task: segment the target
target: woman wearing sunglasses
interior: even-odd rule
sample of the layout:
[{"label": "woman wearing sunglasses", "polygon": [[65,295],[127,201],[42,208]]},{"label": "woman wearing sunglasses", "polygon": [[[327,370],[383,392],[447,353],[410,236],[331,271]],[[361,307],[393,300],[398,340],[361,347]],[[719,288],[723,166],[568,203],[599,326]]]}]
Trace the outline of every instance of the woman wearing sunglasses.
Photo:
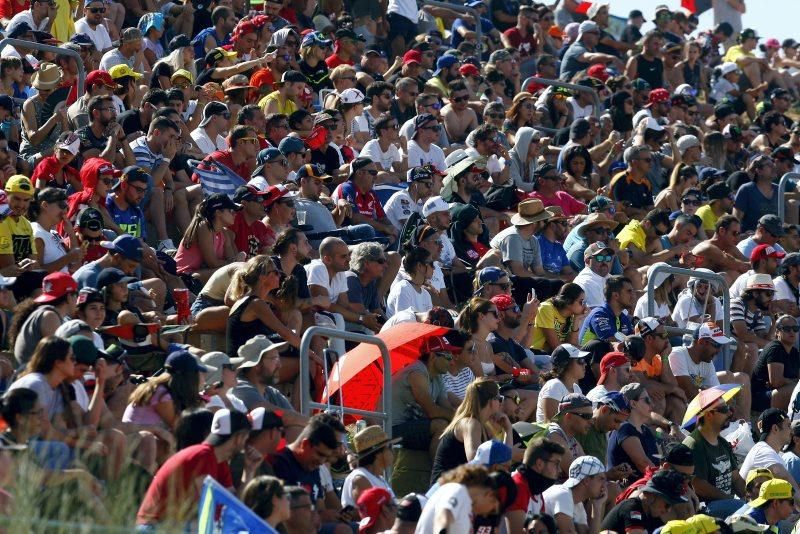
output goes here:
[{"label": "woman wearing sunglasses", "polygon": [[655,208],[660,209],[668,209],[671,213],[679,210],[682,196],[684,192],[697,186],[698,182],[698,173],[694,166],[680,163],[673,168],[668,186],[658,194],[655,200]]},{"label": "woman wearing sunglasses", "polygon": [[[68,273],[72,264],[74,268],[80,265],[86,250],[79,245],[73,226],[66,218],[68,205],[66,192],[62,189],[48,187],[37,192],[29,210],[29,216],[35,221],[31,223],[36,247],[34,258],[39,262],[39,268],[45,270],[49,273],[57,271]],[[69,249],[55,228],[63,221],[64,230],[73,246]]]},{"label": "woman wearing sunglasses", "polygon": [[767,344],[760,353],[755,365],[751,379],[752,395],[752,410],[761,411],[771,407],[784,408],[789,405],[791,394],[800,377],[800,353],[796,347],[800,326],[795,318],[790,315],[781,315],[776,321],[776,339]]},{"label": "woman wearing sunglasses", "polygon": [[647,424],[652,408],[652,401],[644,385],[634,382],[623,387],[621,391],[632,408],[627,422],[623,423],[618,429],[612,432],[608,440],[608,468],[612,468],[625,463],[633,467],[633,471],[627,479],[628,483],[637,480],[642,477],[647,468],[657,466],[660,461],[658,457],[659,452],[655,435],[652,429]]}]

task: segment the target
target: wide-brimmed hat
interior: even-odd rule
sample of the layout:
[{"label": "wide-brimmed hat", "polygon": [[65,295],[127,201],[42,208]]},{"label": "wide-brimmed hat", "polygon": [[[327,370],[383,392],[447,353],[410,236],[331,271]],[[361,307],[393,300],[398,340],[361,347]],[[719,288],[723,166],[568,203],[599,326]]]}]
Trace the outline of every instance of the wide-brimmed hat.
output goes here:
[{"label": "wide-brimmed hat", "polygon": [[401,442],[403,438],[390,438],[379,425],[373,425],[365,428],[353,436],[352,441],[353,449],[359,457],[363,457],[384,447],[392,445]]},{"label": "wide-brimmed hat", "polygon": [[541,200],[535,199],[529,199],[519,203],[517,207],[517,213],[511,217],[511,223],[516,226],[523,226],[552,218],[554,216],[553,212],[547,210],[544,206]]},{"label": "wide-brimmed hat", "polygon": [[55,64],[48,62],[44,62],[40,64],[38,71],[33,73],[31,80],[31,85],[37,89],[47,90],[55,88],[61,82],[61,69]]},{"label": "wide-brimmed hat", "polygon": [[578,233],[582,238],[585,231],[591,228],[600,226],[608,228],[609,230],[613,230],[619,224],[615,221],[608,218],[602,214],[596,212],[587,216],[583,224],[578,228]]},{"label": "wide-brimmed hat", "polygon": [[274,343],[263,335],[257,335],[250,339],[238,349],[238,356],[245,360],[238,365],[238,369],[244,369],[254,367],[259,364],[263,355],[269,351],[275,350],[279,352],[288,346],[288,342]]}]

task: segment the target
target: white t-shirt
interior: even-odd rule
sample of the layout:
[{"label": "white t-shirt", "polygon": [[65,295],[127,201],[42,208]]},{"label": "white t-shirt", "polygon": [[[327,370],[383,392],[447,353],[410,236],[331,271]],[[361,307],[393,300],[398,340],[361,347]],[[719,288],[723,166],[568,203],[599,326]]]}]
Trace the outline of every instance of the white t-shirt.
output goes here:
[{"label": "white t-shirt", "polygon": [[[689,317],[695,317],[707,313],[702,309],[703,304],[692,297],[691,293],[684,291],[680,295],[673,309],[672,318],[679,328],[686,328]],[[722,321],[723,309],[722,302],[714,296],[708,299],[710,303],[712,298],[715,300],[714,306],[715,310],[715,314],[714,321]]]},{"label": "white t-shirt", "polygon": [[655,310],[648,309],[647,304],[648,301],[647,294],[643,294],[637,301],[634,311],[634,316],[640,318],[649,317],[666,318],[670,316],[670,311],[668,305],[665,303],[662,304],[654,303]]},{"label": "white t-shirt", "polygon": [[413,308],[409,308],[398,311],[387,320],[381,328],[381,332],[385,331],[397,324],[406,323],[413,323],[417,322],[416,313]]},{"label": "white t-shirt", "polygon": [[364,467],[358,467],[348,474],[343,484],[341,494],[341,501],[342,507],[351,506],[356,506],[356,502],[353,497],[353,483],[356,477],[363,477],[374,487],[382,488],[388,491],[394,498],[394,493],[389,483],[383,477],[374,475]]},{"label": "white t-shirt", "polygon": [[704,389],[715,386],[720,384],[713,364],[704,362],[695,363],[690,356],[687,347],[683,346],[674,347],[668,358],[671,371],[675,377],[682,376],[687,376],[691,378],[695,386],[699,389]]},{"label": "white t-shirt", "polygon": [[772,279],[775,286],[775,294],[773,299],[777,301],[783,300],[787,300],[799,305],[800,305],[800,298],[795,297],[794,293],[785,279],[781,276]]},{"label": "white t-shirt", "polygon": [[747,475],[752,469],[761,468],[769,468],[770,466],[778,464],[786,468],[785,462],[778,452],[777,452],[769,445],[765,441],[760,441],[754,445],[745,458],[740,468],[740,475],[745,480]]},{"label": "white t-shirt", "polygon": [[365,144],[360,154],[361,157],[368,157],[373,161],[381,166],[385,172],[392,169],[393,163],[403,161],[399,149],[395,144],[391,144],[386,152],[383,152],[377,139],[372,139]]},{"label": "white t-shirt", "polygon": [[[227,409],[228,407],[219,395],[214,395],[208,400],[206,407],[210,409],[214,408],[219,409]],[[226,395],[226,397],[233,407],[238,411],[242,413],[248,413],[246,405],[237,397],[230,395]]]},{"label": "white t-shirt", "polygon": [[384,207],[384,212],[391,223],[398,231],[402,231],[405,221],[410,217],[412,213],[421,213],[424,202],[420,201],[414,202],[407,190],[403,189],[396,192],[389,198]]},{"label": "white t-shirt", "polygon": [[608,277],[603,277],[597,274],[587,266],[578,273],[573,282],[581,287],[585,293],[585,304],[590,308],[598,307],[605,304],[604,289],[606,281]]},{"label": "white t-shirt", "polygon": [[32,13],[30,9],[27,9],[18,13],[11,18],[6,28],[12,28],[16,25],[22,22],[27,23],[30,28],[35,31],[46,31],[48,28],[49,17],[45,17],[38,26],[34,22]]},{"label": "white t-shirt", "polygon": [[[539,394],[539,402],[537,403],[536,420],[537,423],[542,423],[547,422],[544,411],[544,404],[543,399],[554,399],[560,402],[569,392],[565,384],[559,378],[554,378],[547,381],[542,388]],[[573,393],[582,394],[582,390],[576,382],[573,386]]]},{"label": "white t-shirt", "polygon": [[419,12],[417,4],[415,0],[389,0],[387,9],[387,13],[396,13],[408,19],[415,24],[418,22],[418,12]]},{"label": "white t-shirt", "polygon": [[[52,263],[64,257],[68,252],[59,234],[53,230],[47,231],[37,222],[32,222],[31,225],[35,239],[36,238],[42,239],[44,245],[43,252],[43,263],[48,264]],[[68,266],[66,265],[59,270],[68,274],[69,271]]]},{"label": "white t-shirt", "polygon": [[730,299],[739,298],[746,287],[747,279],[756,272],[752,269],[744,273],[739,276],[730,287],[729,289]]},{"label": "white t-shirt", "polygon": [[407,156],[408,167],[413,167],[422,166],[428,164],[432,164],[439,171],[445,172],[447,168],[444,153],[440,147],[433,143],[427,152],[422,149],[413,139],[407,142],[407,149],[405,153]]},{"label": "white t-shirt", "polygon": [[110,36],[105,25],[99,24],[95,30],[91,28],[84,17],[75,22],[75,29],[76,33],[84,33],[90,37],[98,51],[103,52],[109,49],[113,46]]},{"label": "white t-shirt", "polygon": [[549,487],[542,495],[544,501],[543,512],[555,518],[556,514],[562,513],[574,519],[575,523],[588,525],[588,520],[587,515],[582,503],[574,503],[571,490],[560,484]]},{"label": "white t-shirt", "polygon": [[447,235],[443,233],[440,237],[440,241],[443,247],[441,251],[439,260],[444,268],[452,269],[453,263],[456,258],[456,253],[453,246],[451,241]]},{"label": "white t-shirt", "polygon": [[429,499],[422,511],[415,530],[415,534],[429,534],[433,532],[435,518],[441,510],[449,510],[454,520],[447,532],[466,534],[472,532],[472,502],[466,487],[457,483],[448,483],[441,486]]},{"label": "white t-shirt", "polygon": [[191,137],[198,147],[203,153],[208,154],[218,150],[225,150],[228,148],[228,144],[225,138],[217,133],[216,141],[212,140],[204,128],[199,128],[199,127],[189,133]]},{"label": "white t-shirt", "polygon": [[473,372],[469,367],[464,367],[457,375],[453,375],[448,372],[442,375],[442,377],[446,391],[463,400],[467,386],[475,380],[475,376]]},{"label": "white t-shirt", "polygon": [[714,99],[718,102],[722,100],[727,96],[730,91],[738,90],[739,88],[738,84],[735,84],[720,76],[716,83],[713,85],[710,97]]},{"label": "white t-shirt", "polygon": [[593,107],[595,107],[591,103],[584,107],[582,107],[579,105],[574,97],[568,97],[567,101],[570,105],[573,111],[573,119],[584,118],[588,117],[593,114]]},{"label": "white t-shirt", "polygon": [[307,274],[308,286],[317,285],[323,287],[327,290],[331,303],[335,302],[338,298],[339,294],[347,292],[347,282],[345,272],[336,273],[332,279],[329,277],[327,268],[321,260],[316,259],[304,267]]},{"label": "white t-shirt", "polygon": [[[411,308],[418,312],[425,312],[430,310],[433,306],[431,297],[428,291],[423,288],[419,291],[407,280],[403,280],[398,283],[393,283],[388,294],[386,312],[388,317],[393,316],[396,311]],[[311,283],[311,279],[309,275],[309,284]]]}]

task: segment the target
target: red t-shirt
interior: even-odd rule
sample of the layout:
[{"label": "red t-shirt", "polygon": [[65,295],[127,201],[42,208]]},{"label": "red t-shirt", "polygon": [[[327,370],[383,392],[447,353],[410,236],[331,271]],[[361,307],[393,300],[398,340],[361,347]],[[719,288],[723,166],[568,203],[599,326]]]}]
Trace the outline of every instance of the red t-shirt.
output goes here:
[{"label": "red t-shirt", "polygon": [[169,458],[159,469],[148,488],[137,514],[136,524],[157,523],[166,520],[185,521],[196,515],[200,496],[194,480],[210,475],[225,488],[233,487],[232,476],[227,462],[218,463],[215,456],[214,449],[211,445],[204,443],[185,448]]},{"label": "red t-shirt", "polygon": [[512,478],[517,488],[517,494],[516,498],[507,511],[521,511],[526,514],[530,511],[538,514],[542,507],[543,503],[542,495],[531,495],[529,486],[523,474],[516,470],[512,474]]},{"label": "red t-shirt", "polygon": [[[64,184],[56,182],[55,175],[61,169],[56,156],[47,156],[40,161],[35,168],[31,177],[32,184],[38,188],[51,187],[55,187],[66,190],[69,183],[69,177],[73,178],[77,181],[81,181],[78,172],[73,168],[69,166],[63,167],[65,178]],[[37,181],[43,182],[37,186]]]},{"label": "red t-shirt", "polygon": [[326,57],[325,62],[330,70],[331,70],[340,65],[347,65],[351,66],[354,65],[354,61],[346,61],[341,58],[338,54],[331,54],[333,55]]},{"label": "red t-shirt", "polygon": [[513,47],[520,51],[520,57],[526,57],[534,55],[537,49],[537,43],[533,34],[529,34],[525,37],[522,36],[518,28],[514,27],[503,32]]},{"label": "red t-shirt", "polygon": [[557,190],[554,197],[544,197],[539,191],[535,191],[528,194],[528,198],[540,199],[545,207],[552,206],[560,206],[565,216],[569,217],[586,212],[587,206],[585,203],[579,201],[567,192]]},{"label": "red t-shirt", "polygon": [[352,181],[349,180],[337,186],[332,195],[333,200],[344,199],[357,208],[359,214],[374,220],[379,220],[385,217],[385,213],[377,196],[373,190],[365,192],[361,192]]},{"label": "red t-shirt", "polygon": [[235,245],[238,251],[247,253],[249,258],[261,254],[264,247],[268,247],[274,245],[274,237],[270,238],[270,230],[261,220],[257,220],[249,226],[240,210],[235,215],[234,225],[231,229],[235,235]]}]

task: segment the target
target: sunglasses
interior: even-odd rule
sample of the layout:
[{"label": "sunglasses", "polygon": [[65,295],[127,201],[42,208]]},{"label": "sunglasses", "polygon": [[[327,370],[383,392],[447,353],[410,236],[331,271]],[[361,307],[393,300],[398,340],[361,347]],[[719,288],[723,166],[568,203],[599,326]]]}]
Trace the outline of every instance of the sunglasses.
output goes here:
[{"label": "sunglasses", "polygon": [[513,287],[511,283],[509,282],[507,283],[491,283],[488,285],[493,285],[499,287],[504,290],[508,290],[512,288]]},{"label": "sunglasses", "polygon": [[435,102],[433,103],[422,107],[427,108],[431,108],[435,110],[440,110],[441,108],[442,107],[440,102]]},{"label": "sunglasses", "polygon": [[578,417],[584,420],[588,421],[592,419],[593,415],[589,413],[585,413],[567,412],[571,415],[573,415]]},{"label": "sunglasses", "polygon": [[613,259],[613,255],[597,255],[593,257],[594,260],[600,262],[611,262]]},{"label": "sunglasses", "polygon": [[698,206],[702,204],[703,203],[699,200],[693,199],[687,199],[683,200],[683,203],[687,205],[693,205]]},{"label": "sunglasses", "polygon": [[225,370],[231,371],[235,370],[235,366],[233,364],[227,363],[229,364],[222,364],[222,369]]},{"label": "sunglasses", "polygon": [[432,126],[428,126],[420,128],[420,129],[429,130],[434,132],[438,132],[440,131],[440,127],[439,125],[436,125]]},{"label": "sunglasses", "polygon": [[800,326],[794,325],[788,325],[779,327],[778,326],[778,330],[784,332],[792,332],[796,333],[800,332]]},{"label": "sunglasses", "polygon": [[726,404],[723,404],[712,409],[711,411],[712,411],[723,414],[728,414],[732,412],[731,407]]},{"label": "sunglasses", "polygon": [[106,8],[104,7],[100,7],[102,8],[89,8],[89,12],[95,14],[101,13],[105,13],[106,12]]},{"label": "sunglasses", "polygon": [[462,96],[458,97],[455,97],[451,98],[452,101],[456,103],[460,103],[468,101],[468,96]]},{"label": "sunglasses", "polygon": [[443,358],[448,361],[452,361],[454,358],[453,354],[449,352],[445,352],[441,351],[443,352],[435,352],[436,356],[439,356]]}]

